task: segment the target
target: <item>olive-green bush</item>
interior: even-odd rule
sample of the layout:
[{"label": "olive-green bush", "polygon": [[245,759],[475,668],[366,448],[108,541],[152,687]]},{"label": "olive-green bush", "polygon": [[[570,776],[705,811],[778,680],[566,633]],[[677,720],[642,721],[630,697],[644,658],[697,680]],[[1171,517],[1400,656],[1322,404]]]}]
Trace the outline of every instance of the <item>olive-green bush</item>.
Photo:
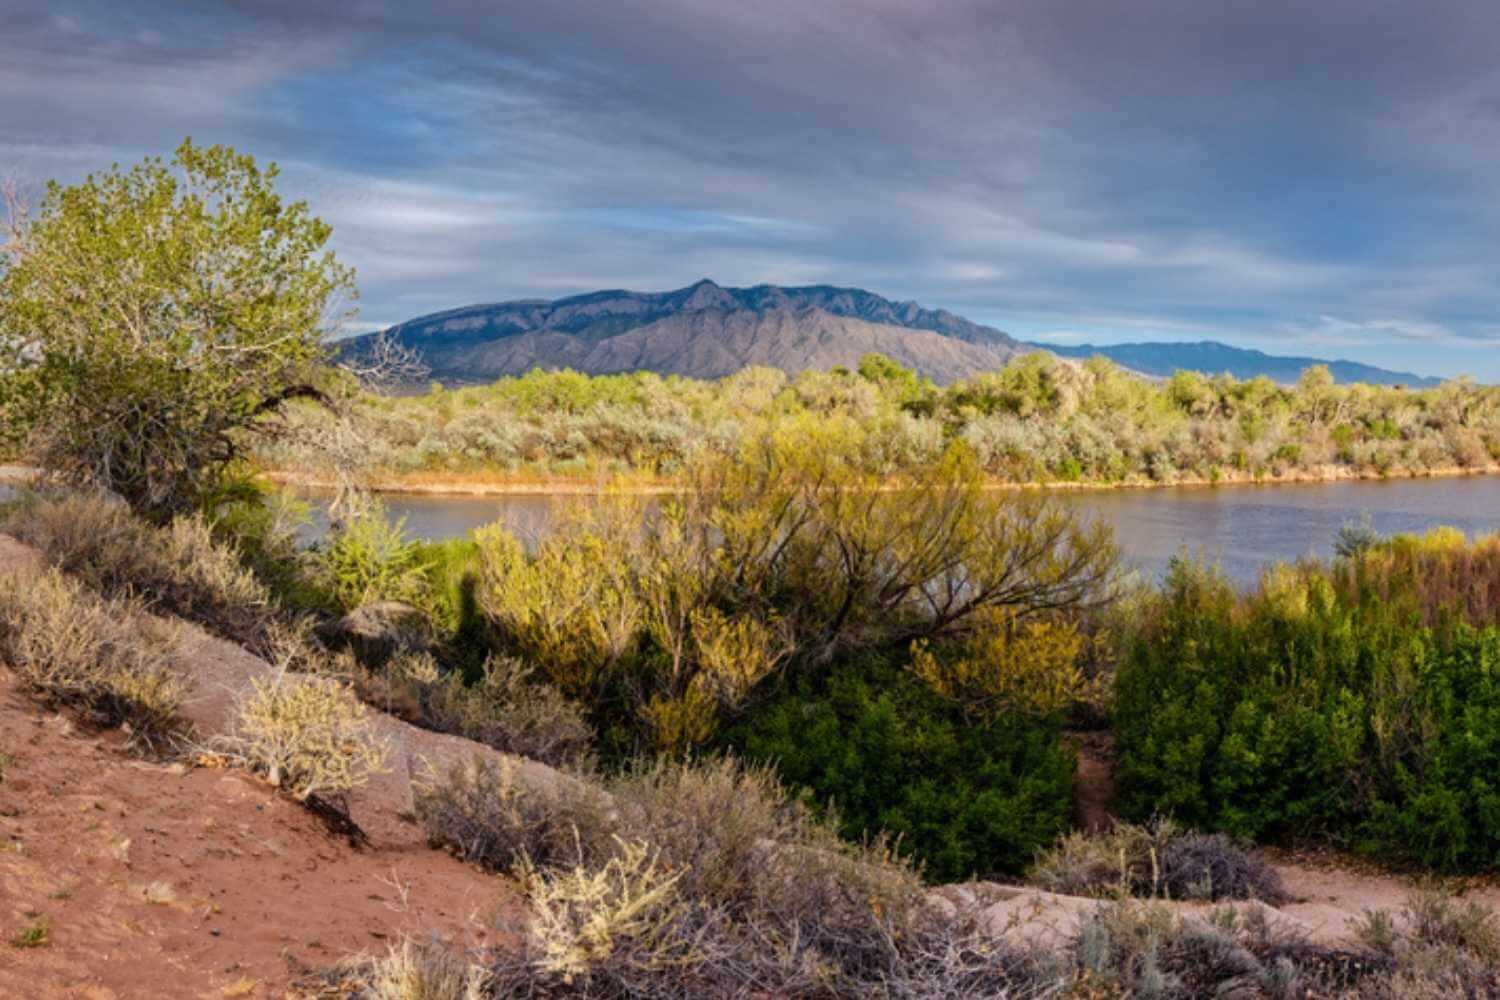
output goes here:
[{"label": "olive-green bush", "polygon": [[[1459,382],[1422,390],[1364,385],[1334,385],[1325,368],[1313,367],[1296,386],[1183,372],[1159,384],[1135,377],[1102,357],[1076,364],[1034,352],[1004,367],[941,388],[876,355],[854,370],[807,371],[790,378],[775,369],[750,368],[714,382],[662,376],[647,372],[589,377],[572,371],[534,372],[484,385],[398,398],[363,396],[349,417],[367,444],[363,460],[374,475],[401,477],[676,477],[704,455],[727,454],[768,431],[799,433],[809,419],[853,419],[877,433],[864,461],[872,474],[902,474],[934,462],[954,439],[972,446],[987,476],[1011,481],[1170,482],[1344,471],[1381,475],[1446,467],[1482,468],[1500,459],[1500,389]],[[294,415],[297,433],[266,444],[261,458],[272,465],[315,472],[326,462],[318,450],[329,415],[309,406]]]},{"label": "olive-green bush", "polygon": [[1178,561],[1123,656],[1116,683],[1117,781],[1123,815],[1143,819],[1163,812],[1191,825],[1263,840],[1317,839],[1351,847],[1391,861],[1447,870],[1491,869],[1500,861],[1500,641],[1490,570],[1500,546],[1492,539],[1469,545],[1449,531],[1421,538],[1400,538],[1368,546],[1332,565],[1307,564],[1268,571],[1254,590],[1241,594],[1213,571]]},{"label": "olive-green bush", "polygon": [[750,758],[773,762],[788,785],[809,789],[819,801],[833,806],[845,836],[856,840],[884,830],[921,863],[925,877],[935,881],[1018,874],[1068,827],[1075,755],[1063,742],[1058,718],[1011,713],[973,719],[901,667],[871,658],[840,665],[824,679],[803,679],[756,709],[727,737]]}]

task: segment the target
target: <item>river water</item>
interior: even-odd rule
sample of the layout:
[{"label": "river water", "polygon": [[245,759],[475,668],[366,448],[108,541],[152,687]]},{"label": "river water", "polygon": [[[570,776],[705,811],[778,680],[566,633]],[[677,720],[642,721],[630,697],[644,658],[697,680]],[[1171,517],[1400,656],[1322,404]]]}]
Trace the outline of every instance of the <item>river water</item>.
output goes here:
[{"label": "river water", "polygon": [[[1500,476],[1325,483],[1105,490],[1057,491],[1056,500],[1113,525],[1125,559],[1146,573],[1159,574],[1174,553],[1191,552],[1218,563],[1233,579],[1251,581],[1266,564],[1312,554],[1328,556],[1339,527],[1368,514],[1375,529],[1383,533],[1421,531],[1439,525],[1453,526],[1471,534],[1500,530]],[[498,520],[529,539],[544,534],[558,504],[568,502],[571,497],[540,495],[481,497],[390,495],[383,498],[390,516],[404,518],[410,536],[432,539],[460,536],[477,527]],[[315,509],[314,536],[325,528],[321,511]]]}]

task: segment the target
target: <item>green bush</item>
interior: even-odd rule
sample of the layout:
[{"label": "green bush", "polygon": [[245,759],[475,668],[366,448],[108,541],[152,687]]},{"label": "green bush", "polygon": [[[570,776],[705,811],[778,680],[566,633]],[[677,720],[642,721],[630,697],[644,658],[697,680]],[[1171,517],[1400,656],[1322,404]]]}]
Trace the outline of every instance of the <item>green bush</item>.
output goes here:
[{"label": "green bush", "polygon": [[394,601],[422,607],[427,604],[428,588],[427,565],[423,562],[423,545],[406,537],[404,519],[389,520],[382,505],[376,503],[341,524],[330,536],[317,555],[317,576],[339,610],[351,611],[365,604],[377,601]]},{"label": "green bush", "polygon": [[748,757],[773,762],[788,785],[805,788],[836,809],[844,835],[855,838],[886,831],[922,863],[925,875],[936,882],[1021,871],[1068,826],[1074,755],[1061,741],[1058,721],[1013,714],[973,722],[912,675],[893,664],[871,659],[832,670],[825,683],[795,682],[756,711],[730,735]]},{"label": "green bush", "polygon": [[1183,563],[1176,564],[1119,667],[1116,690],[1119,807],[1127,818],[1167,813],[1191,825],[1262,840],[1318,839],[1348,845],[1384,859],[1448,870],[1491,868],[1500,860],[1500,631],[1485,620],[1494,614],[1487,603],[1450,604],[1450,613],[1434,613],[1435,578],[1494,548],[1490,542],[1458,552],[1448,536],[1381,542],[1330,567],[1312,564],[1271,570],[1252,593],[1238,594],[1220,575]]}]

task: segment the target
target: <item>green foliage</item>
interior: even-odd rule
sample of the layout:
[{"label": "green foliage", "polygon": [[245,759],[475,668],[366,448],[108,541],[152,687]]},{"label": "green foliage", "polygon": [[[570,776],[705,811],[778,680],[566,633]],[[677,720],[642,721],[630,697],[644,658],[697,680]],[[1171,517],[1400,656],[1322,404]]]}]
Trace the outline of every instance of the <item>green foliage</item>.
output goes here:
[{"label": "green foliage", "polygon": [[[971,445],[986,477],[1010,481],[1159,482],[1346,471],[1387,474],[1456,466],[1483,467],[1500,455],[1500,389],[1457,383],[1427,390],[1333,384],[1318,374],[1287,388],[1262,377],[1246,381],[1183,372],[1159,385],[1134,377],[1102,357],[1078,365],[1033,352],[1004,367],[939,388],[878,354],[862,359],[857,372],[808,371],[791,378],[773,369],[748,369],[714,382],[641,373],[588,377],[575,372],[533,372],[493,383],[397,399],[362,396],[352,411],[374,472],[417,479],[445,476],[677,476],[704,456],[724,456],[767,436],[807,434],[810,446],[821,420],[850,420],[878,432],[859,458],[863,472],[900,478],[936,461],[955,439]],[[294,413],[302,434],[264,448],[263,458],[274,465],[315,470],[320,462],[317,427],[327,417],[310,408]]]},{"label": "green foliage", "polygon": [[749,758],[772,762],[790,786],[810,789],[819,800],[835,807],[843,834],[854,839],[887,831],[922,864],[925,875],[937,882],[1018,873],[1065,829],[1069,820],[1074,759],[1061,740],[1060,724],[1054,719],[1013,714],[972,721],[906,671],[871,658],[838,666],[823,680],[804,679],[788,685],[728,735]]},{"label": "green foliage", "polygon": [[[1040,496],[988,492],[968,450],[958,444],[892,491],[862,466],[875,434],[845,420],[758,439],[733,457],[694,464],[686,493],[649,511],[624,499],[576,507],[529,553],[516,537],[496,527],[479,533],[480,601],[501,647],[537,665],[551,683],[594,710],[596,727],[627,754],[637,747],[675,752],[702,746],[778,669],[816,673],[836,658],[863,651],[908,653],[914,642],[932,641],[945,663],[956,640],[1001,613],[1020,616],[1077,610],[1105,598],[1116,554],[1106,527],[1091,526]],[[1066,697],[1073,644],[1058,630],[1046,696]],[[1022,690],[1025,670],[1011,662],[1005,689],[985,695],[996,699]],[[1034,684],[1024,694],[1040,696],[1047,685]],[[1031,624],[1017,633],[1035,639]]]},{"label": "green foliage", "polygon": [[158,521],[193,508],[212,492],[249,435],[272,430],[275,411],[291,397],[316,395],[323,375],[325,320],[338,298],[352,292],[352,274],[324,250],[331,231],[301,203],[285,203],[273,190],[278,171],[224,146],[201,147],[185,140],[169,164],[153,157],[125,172],[116,167],[72,187],[50,184],[36,220],[26,227],[11,258],[0,266],[0,404],[11,439],[23,439],[43,466],[72,481],[112,490]]},{"label": "green foliage", "polygon": [[319,581],[338,609],[347,612],[376,601],[395,601],[421,608],[426,605],[429,591],[428,565],[423,561],[423,544],[406,537],[404,519],[390,520],[380,504],[375,503],[339,524],[324,543],[317,555],[317,573]]},{"label": "green foliage", "polygon": [[1324,838],[1391,860],[1445,870],[1492,868],[1500,859],[1500,785],[1500,633],[1491,596],[1467,594],[1463,580],[1486,579],[1474,570],[1493,566],[1500,549],[1492,539],[1470,546],[1446,533],[1423,538],[1400,538],[1359,548],[1332,566],[1310,564],[1269,570],[1252,593],[1240,594],[1212,572],[1177,562],[1124,657],[1116,682],[1117,780],[1123,814],[1141,818],[1164,812],[1190,824],[1259,839]]}]

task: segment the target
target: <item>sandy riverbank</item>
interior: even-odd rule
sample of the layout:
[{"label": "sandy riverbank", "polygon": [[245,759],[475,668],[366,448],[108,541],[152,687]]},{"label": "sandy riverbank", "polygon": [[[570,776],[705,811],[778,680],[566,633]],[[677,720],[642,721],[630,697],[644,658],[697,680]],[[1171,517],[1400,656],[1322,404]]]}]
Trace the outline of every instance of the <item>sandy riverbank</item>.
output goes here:
[{"label": "sandy riverbank", "polygon": [[[681,487],[671,479],[613,478],[604,476],[508,477],[491,474],[375,474],[365,485],[374,492],[384,494],[471,497],[498,496],[627,494],[657,495],[675,492]],[[1113,482],[1011,482],[996,480],[987,485],[992,489],[1103,490],[1138,490],[1174,487],[1207,487],[1274,485],[1464,477],[1500,473],[1500,463],[1478,467],[1447,467],[1427,470],[1395,469],[1382,472],[1338,466],[1291,470],[1279,475],[1255,475],[1227,469],[1219,478],[1185,477],[1162,483],[1142,478]],[[280,485],[309,490],[332,489],[338,485],[333,479],[299,471],[274,470],[263,473],[266,479]]]}]

